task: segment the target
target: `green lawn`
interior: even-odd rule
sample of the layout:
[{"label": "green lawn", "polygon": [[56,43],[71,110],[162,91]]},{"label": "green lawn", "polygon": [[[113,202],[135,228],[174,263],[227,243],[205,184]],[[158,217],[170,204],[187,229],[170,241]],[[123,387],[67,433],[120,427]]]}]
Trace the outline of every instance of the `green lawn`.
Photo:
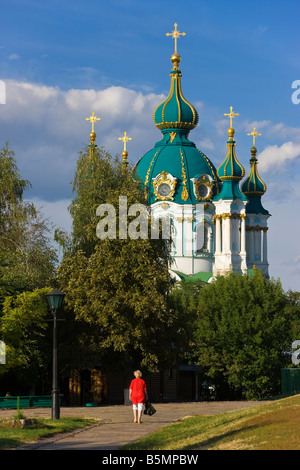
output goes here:
[{"label": "green lawn", "polygon": [[96,423],[97,421],[92,419],[70,418],[62,418],[58,420],[44,419],[38,419],[32,420],[32,424],[27,427],[22,429],[20,424],[12,422],[14,420],[4,419],[0,419],[0,450],[8,450],[30,442],[35,442],[42,438],[51,436],[58,433],[64,433],[73,431]]},{"label": "green lawn", "polygon": [[200,416],[190,417],[163,428],[159,431],[123,448],[127,450],[300,450],[300,394],[292,397],[284,398],[265,405],[263,404],[249,409],[210,416]]}]

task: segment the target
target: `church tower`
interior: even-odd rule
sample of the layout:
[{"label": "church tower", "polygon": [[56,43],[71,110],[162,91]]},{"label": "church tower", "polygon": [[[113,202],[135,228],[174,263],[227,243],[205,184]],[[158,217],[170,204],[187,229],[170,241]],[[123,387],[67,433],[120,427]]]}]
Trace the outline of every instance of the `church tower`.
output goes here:
[{"label": "church tower", "polygon": [[244,176],[245,170],[236,157],[234,135],[235,132],[232,126],[232,118],[239,115],[233,111],[231,106],[230,113],[225,115],[230,117],[230,127],[228,130],[227,153],[224,162],[218,167],[218,176],[222,182],[222,187],[220,193],[214,198],[213,203],[215,207],[215,222],[216,226],[215,237],[215,260],[213,270],[214,276],[230,272],[243,273],[247,273],[246,254],[246,244],[245,225],[247,197],[240,190],[239,185],[240,181]]},{"label": "church tower", "polygon": [[268,229],[267,222],[270,215],[268,211],[262,206],[261,199],[267,189],[265,184],[259,176],[257,168],[258,162],[256,156],[257,150],[255,146],[255,138],[262,134],[257,133],[254,127],[252,133],[247,134],[253,136],[253,145],[251,149],[250,168],[249,175],[243,183],[241,189],[243,193],[249,201],[246,207],[246,241],[247,261],[248,269],[251,269],[255,266],[262,271],[266,278],[269,278],[268,265],[267,242],[267,233]]},{"label": "church tower", "polygon": [[173,66],[170,75],[171,79],[170,90],[167,97],[154,111],[153,116],[154,124],[162,133],[162,139],[138,161],[135,168],[136,174],[144,184],[152,214],[155,219],[168,219],[171,225],[172,241],[172,249],[171,253],[173,260],[171,268],[175,276],[193,275],[197,273],[204,273],[207,278],[211,277],[214,258],[214,228],[213,223],[214,207],[212,203],[213,197],[217,194],[219,181],[215,167],[205,154],[199,151],[189,137],[190,132],[198,125],[198,113],[192,104],[187,101],[182,92],[181,79],[182,75],[179,66],[181,58],[177,50],[177,39],[184,34],[179,32],[175,23],[175,31],[166,35],[171,35],[175,40],[175,50],[171,58]]}]

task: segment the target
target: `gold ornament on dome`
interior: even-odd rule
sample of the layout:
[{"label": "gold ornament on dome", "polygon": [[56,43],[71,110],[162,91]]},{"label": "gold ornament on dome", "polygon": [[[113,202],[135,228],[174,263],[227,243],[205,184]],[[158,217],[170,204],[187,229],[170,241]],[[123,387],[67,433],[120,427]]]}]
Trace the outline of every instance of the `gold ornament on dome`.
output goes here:
[{"label": "gold ornament on dome", "polygon": [[201,201],[207,201],[211,199],[213,187],[214,183],[210,181],[204,175],[200,180],[196,181],[194,181],[194,183],[196,198],[200,200]]},{"label": "gold ornament on dome", "polygon": [[179,36],[184,36],[187,34],[184,32],[182,33],[179,31],[177,29],[178,24],[176,22],[174,25],[175,30],[170,33],[166,33],[166,36],[172,36],[172,37],[175,41],[175,54],[177,54],[177,40],[181,37]]},{"label": "gold ornament on dome", "polygon": [[182,200],[187,201],[188,197],[189,199],[189,194],[187,188],[187,178],[184,163],[184,158],[183,153],[181,148],[180,151],[181,156],[182,172],[182,179],[183,177],[182,183],[183,187],[181,196]]},{"label": "gold ornament on dome", "polygon": [[224,116],[228,116],[230,119],[230,128],[228,129],[229,139],[232,140],[233,140],[234,130],[232,126],[232,121],[235,116],[239,116],[239,113],[235,113],[233,112],[233,108],[231,105],[230,109],[230,113],[224,113]]},{"label": "gold ornament on dome", "polygon": [[93,111],[91,116],[87,118],[86,119],[86,120],[91,122],[92,126],[92,135],[94,132],[94,126],[95,122],[100,120],[102,119],[96,116],[95,115],[94,111]]},{"label": "gold ornament on dome", "polygon": [[170,137],[170,142],[172,143],[174,140],[177,134],[176,132],[171,132],[169,133]]},{"label": "gold ornament on dome", "polygon": [[133,139],[129,137],[128,137],[126,132],[125,131],[123,136],[118,138],[118,140],[119,140],[123,141],[124,145],[124,147],[123,151],[127,151],[126,146],[127,142]]},{"label": "gold ornament on dome", "polygon": [[127,142],[133,139],[129,137],[128,137],[126,132],[125,131],[123,136],[117,139],[123,141],[124,147],[122,154],[123,162],[121,163],[128,165],[127,156],[128,158],[128,153],[126,147]]},{"label": "gold ornament on dome", "polygon": [[253,131],[251,133],[247,133],[248,136],[253,136],[253,147],[255,147],[255,139],[257,136],[261,136],[261,134],[256,132],[256,128],[254,127],[253,126]]},{"label": "gold ornament on dome", "polygon": [[156,197],[156,199],[164,201],[167,200],[174,200],[174,196],[176,184],[176,179],[172,179],[172,180],[168,177],[168,173],[164,171],[162,171],[158,179],[154,179],[152,183],[154,188],[154,192]]}]

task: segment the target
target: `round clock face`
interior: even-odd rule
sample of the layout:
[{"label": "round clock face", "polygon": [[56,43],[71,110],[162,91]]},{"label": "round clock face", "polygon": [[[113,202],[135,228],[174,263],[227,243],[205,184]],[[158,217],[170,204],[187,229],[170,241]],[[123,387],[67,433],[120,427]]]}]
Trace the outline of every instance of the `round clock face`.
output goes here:
[{"label": "round clock face", "polygon": [[171,188],[169,184],[165,183],[161,183],[158,188],[157,190],[159,195],[163,197],[165,197],[169,196],[170,192],[171,192]]},{"label": "round clock face", "polygon": [[201,198],[205,198],[207,197],[209,193],[209,189],[207,185],[205,183],[201,183],[198,187],[198,191],[199,195]]}]

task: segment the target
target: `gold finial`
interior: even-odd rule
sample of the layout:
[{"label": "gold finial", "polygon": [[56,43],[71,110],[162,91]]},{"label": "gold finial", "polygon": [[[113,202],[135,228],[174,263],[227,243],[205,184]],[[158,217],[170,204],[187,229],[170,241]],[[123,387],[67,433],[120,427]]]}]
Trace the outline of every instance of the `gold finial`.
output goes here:
[{"label": "gold finial", "polygon": [[122,140],[124,144],[124,152],[126,152],[126,145],[129,140],[132,140],[132,138],[128,137],[126,132],[125,131],[123,137],[120,137],[119,140]]},{"label": "gold finial", "polygon": [[128,141],[132,140],[132,138],[128,137],[126,132],[125,131],[123,137],[120,137],[119,140],[123,141],[124,145],[124,149],[122,153],[122,157],[123,159],[122,164],[126,165],[127,167],[128,163],[128,159],[127,161],[128,153],[126,149],[126,145]]},{"label": "gold finial", "polygon": [[254,127],[253,127],[253,131],[251,133],[247,133],[248,136],[252,135],[253,137],[253,147],[255,147],[255,139],[257,136],[261,136],[261,134],[256,132],[256,128]]},{"label": "gold finial", "polygon": [[174,38],[175,42],[175,53],[177,53],[177,39],[181,37],[179,36],[184,36],[187,34],[185,33],[180,33],[177,29],[178,24],[176,23],[174,24],[175,30],[170,33],[166,33],[167,36],[172,36]]},{"label": "gold finial", "polygon": [[91,116],[88,118],[86,118],[86,120],[91,122],[92,124],[92,133],[94,133],[94,125],[96,121],[100,120],[100,118],[96,117],[94,111],[93,111]]},{"label": "gold finial", "polygon": [[239,116],[239,113],[235,113],[233,112],[233,108],[231,105],[230,109],[230,113],[228,114],[225,113],[224,116],[229,116],[230,120],[230,129],[234,129],[232,127],[232,120],[235,116]]}]

